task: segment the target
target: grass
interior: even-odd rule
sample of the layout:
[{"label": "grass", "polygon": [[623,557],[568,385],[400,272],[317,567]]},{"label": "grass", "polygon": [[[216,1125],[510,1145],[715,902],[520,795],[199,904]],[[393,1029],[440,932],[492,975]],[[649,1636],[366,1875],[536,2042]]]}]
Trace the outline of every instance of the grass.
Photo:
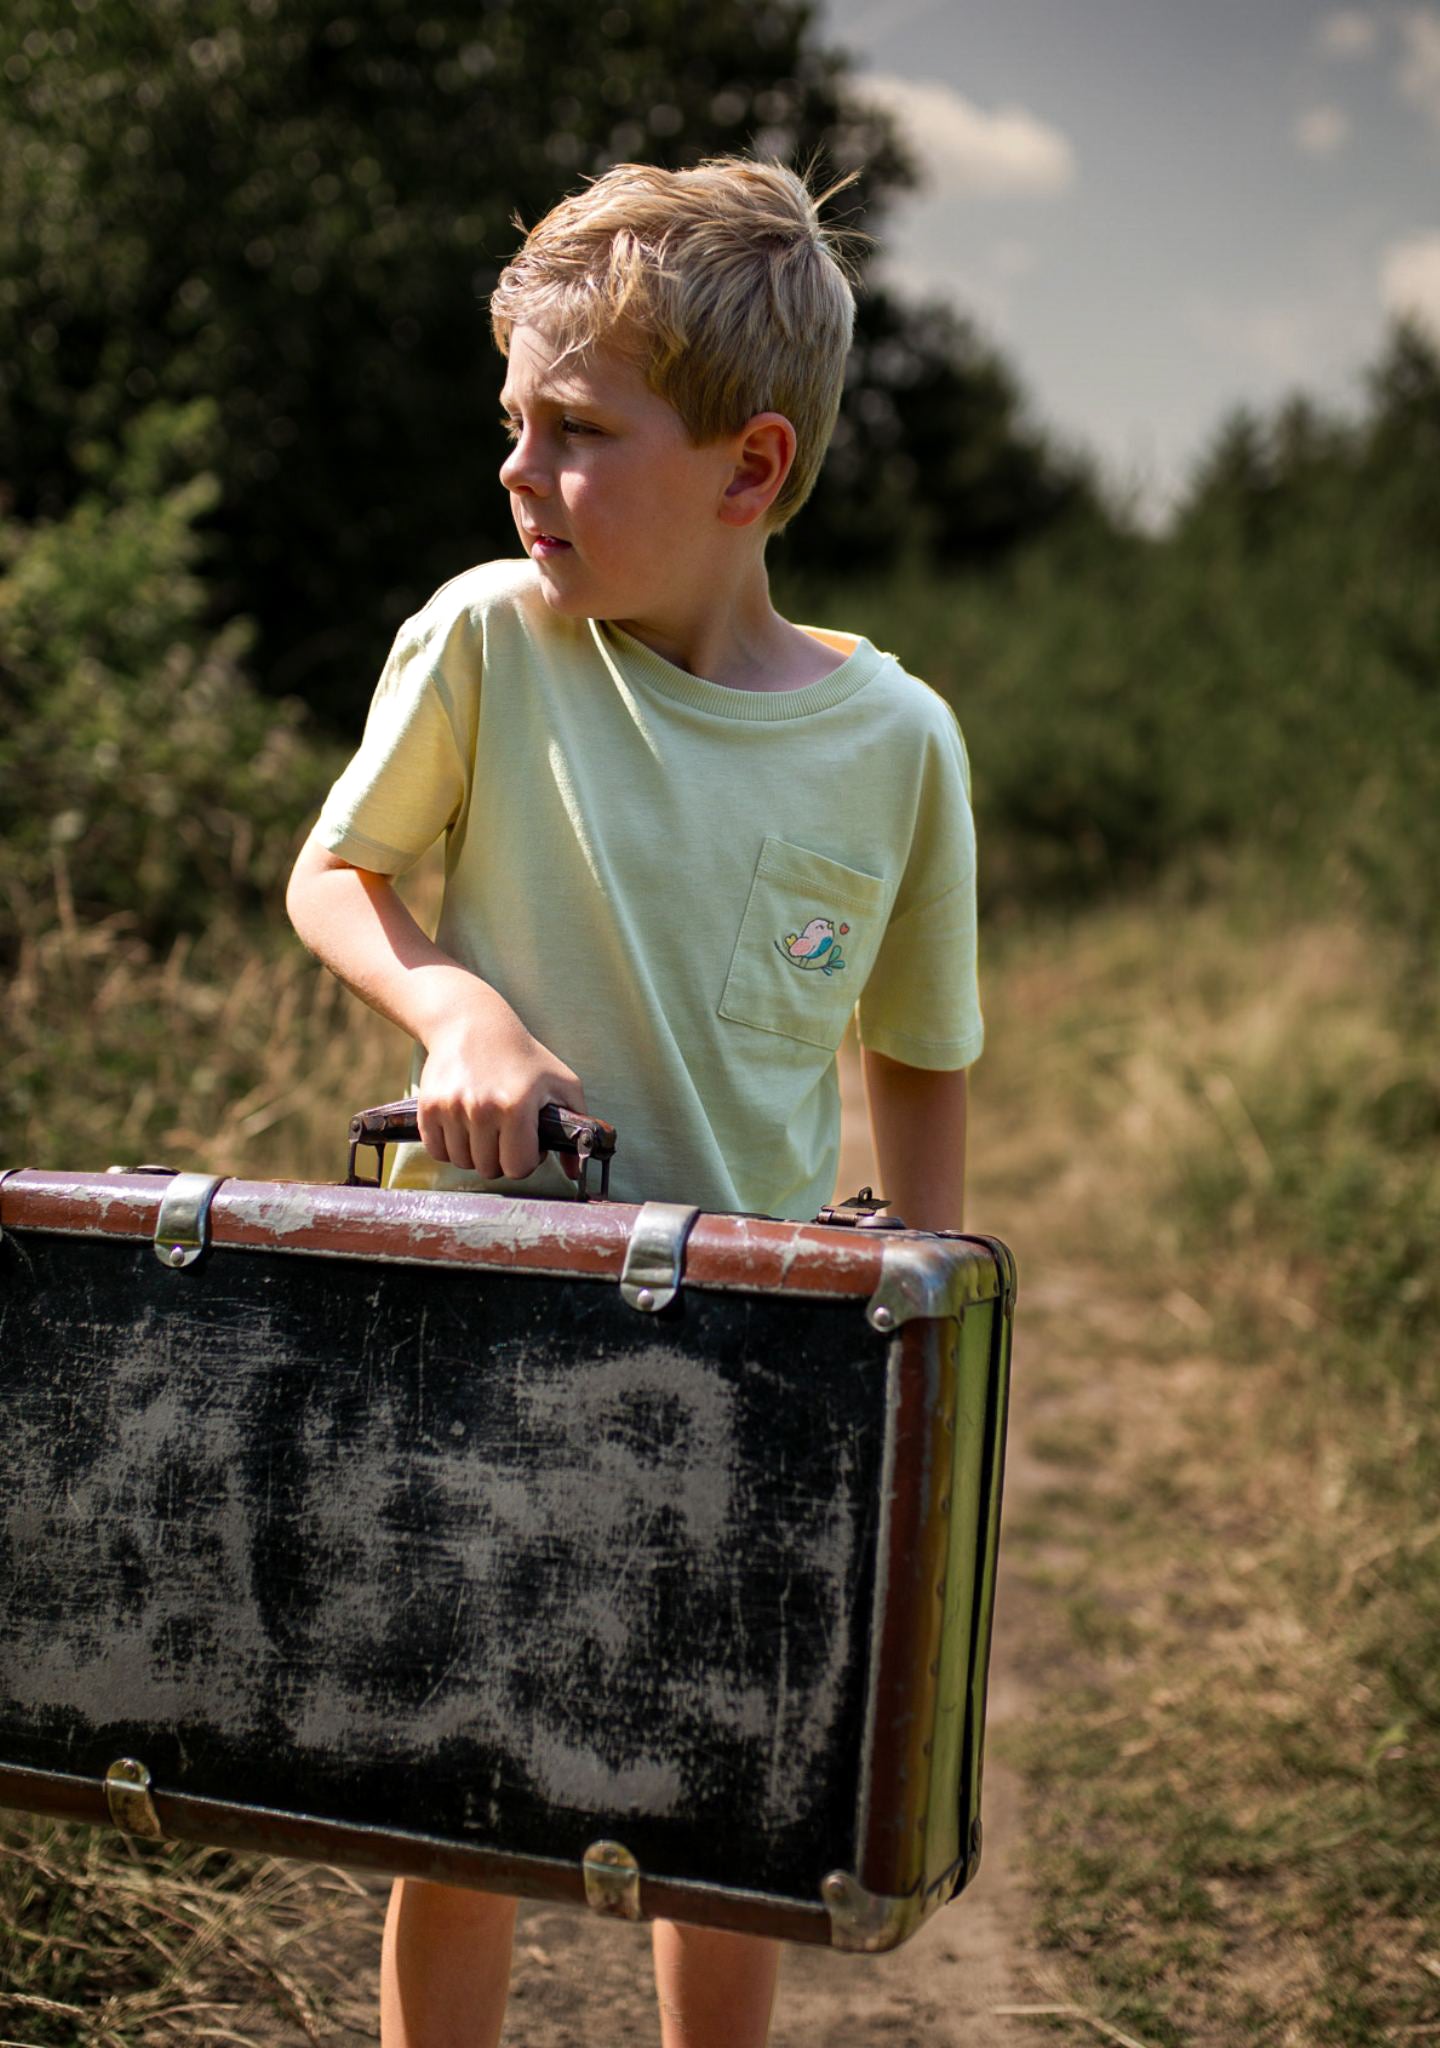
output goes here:
[{"label": "grass", "polygon": [[[343,1175],[347,1121],[354,1110],[403,1094],[410,1051],[408,1039],[354,999],[290,935],[279,904],[264,926],[219,911],[207,927],[179,938],[158,958],[121,915],[97,922],[80,921],[69,904],[61,869],[54,922],[23,930],[14,972],[0,989],[0,1027],[7,1043],[0,1099],[5,1113],[7,1163],[76,1170],[153,1160],[239,1176],[337,1179]],[[436,896],[434,872],[426,866],[404,891],[423,917]]]},{"label": "grass", "polygon": [[373,1949],[379,1912],[374,1899],[344,1873],[203,1849],[162,1849],[78,1827],[34,1821],[6,1828],[0,1883],[0,2038],[9,2043],[23,2030],[23,2048],[169,2048],[205,2040],[239,2044],[335,2041],[337,2029],[353,2019],[370,2034],[371,2000],[355,2001],[353,1950],[362,1940]]},{"label": "grass", "polygon": [[1395,991],[1409,975],[1409,952],[1343,920],[1297,922],[1244,890],[1227,906],[1129,905],[1016,939],[997,979],[985,1078],[999,1119],[1039,1084],[1071,1151],[1027,1225],[1043,1303],[1046,1251],[1087,1265],[1090,1316],[1043,1311],[1030,1323],[1040,1414],[1030,1453],[1047,1461],[1052,1481],[1009,1533],[1064,1659],[1037,1672],[1044,1712],[1018,1746],[1032,1795],[1035,1888],[1042,1936],[1063,1960],[1078,2005],[1101,2008],[1154,2048],[1440,2039],[1440,1313],[1433,1256],[1440,1201],[1432,1120],[1431,1033]]}]

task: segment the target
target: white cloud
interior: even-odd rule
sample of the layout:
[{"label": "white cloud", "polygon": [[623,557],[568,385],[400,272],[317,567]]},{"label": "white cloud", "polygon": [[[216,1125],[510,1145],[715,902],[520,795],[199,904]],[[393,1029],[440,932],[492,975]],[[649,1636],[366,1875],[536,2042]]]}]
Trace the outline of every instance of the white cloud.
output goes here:
[{"label": "white cloud", "polygon": [[1376,16],[1358,7],[1334,10],[1317,25],[1316,38],[1319,48],[1325,56],[1338,59],[1358,58],[1369,54],[1375,46],[1378,30]]},{"label": "white cloud", "polygon": [[1421,234],[1390,247],[1383,253],[1380,269],[1381,300],[1386,312],[1397,317],[1408,317],[1427,329],[1440,344],[1440,229]]},{"label": "white cloud", "polygon": [[1440,130],[1440,8],[1411,9],[1399,19],[1404,49],[1396,77],[1400,93],[1418,108]]},{"label": "white cloud", "polygon": [[1004,106],[991,112],[978,107],[949,87],[884,73],[866,73],[858,82],[861,92],[893,114],[904,140],[911,146],[933,194],[949,198],[1004,195],[1051,196],[1070,188],[1075,178],[1075,154],[1065,135],[1022,108]]},{"label": "white cloud", "polygon": [[1296,120],[1292,133],[1296,145],[1304,154],[1319,158],[1333,156],[1349,140],[1351,125],[1348,115],[1337,106],[1326,104],[1309,109]]}]

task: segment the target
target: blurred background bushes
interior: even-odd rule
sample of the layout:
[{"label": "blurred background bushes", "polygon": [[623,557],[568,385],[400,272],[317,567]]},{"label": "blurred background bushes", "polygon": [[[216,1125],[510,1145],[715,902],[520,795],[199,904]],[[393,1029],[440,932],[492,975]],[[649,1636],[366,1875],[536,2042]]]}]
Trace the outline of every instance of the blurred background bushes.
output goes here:
[{"label": "blurred background bushes", "polygon": [[121,447],[89,442],[75,451],[86,485],[60,518],[32,525],[10,518],[0,528],[0,842],[6,850],[0,898],[13,917],[13,934],[41,935],[54,921],[57,897],[67,912],[114,919],[155,946],[207,921],[217,905],[234,910],[273,902],[293,855],[297,822],[320,798],[334,765],[333,751],[301,736],[302,706],[265,700],[251,686],[241,666],[253,635],[244,620],[211,623],[196,523],[218,502],[219,486],[204,464],[215,443],[214,406],[199,399],[183,409],[154,402],[127,421]]},{"label": "blurred background bushes", "polygon": [[991,913],[1078,904],[1181,873],[1203,888],[1221,860],[1262,852],[1275,893],[1380,920],[1407,940],[1415,995],[1433,1004],[1440,911],[1440,355],[1416,331],[1392,334],[1356,417],[1333,417],[1299,397],[1266,418],[1242,413],[1221,424],[1167,532],[1159,537],[1076,514],[982,574],[915,563],[898,577],[851,580],[842,599],[800,578],[794,597],[807,617],[828,611],[891,645],[956,704],[975,760],[984,888]]}]

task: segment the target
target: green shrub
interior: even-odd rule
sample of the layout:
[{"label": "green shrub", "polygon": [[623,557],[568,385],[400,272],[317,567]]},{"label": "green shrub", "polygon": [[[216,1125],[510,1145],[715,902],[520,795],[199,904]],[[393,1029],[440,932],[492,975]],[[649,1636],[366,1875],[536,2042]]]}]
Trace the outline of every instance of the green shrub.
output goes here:
[{"label": "green shrub", "polygon": [[15,937],[73,909],[89,917],[123,912],[140,935],[155,942],[207,922],[217,907],[253,904],[275,892],[293,855],[297,829],[321,795],[334,766],[302,736],[300,706],[261,699],[240,667],[248,637],[243,623],[208,626],[198,523],[216,502],[216,482],[203,466],[213,422],[207,405],[154,409],[139,418],[119,450],[96,447],[86,453],[93,486],[62,521],[31,526],[12,521],[0,528],[0,838],[7,848],[3,885]]}]

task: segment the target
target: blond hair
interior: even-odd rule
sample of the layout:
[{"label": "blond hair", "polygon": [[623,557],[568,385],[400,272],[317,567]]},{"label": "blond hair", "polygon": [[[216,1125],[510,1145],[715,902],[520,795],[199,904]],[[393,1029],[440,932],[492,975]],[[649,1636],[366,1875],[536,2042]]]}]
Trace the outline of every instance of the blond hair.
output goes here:
[{"label": "blond hair", "polygon": [[736,432],[756,413],[775,411],[789,419],[798,437],[795,459],[769,514],[769,527],[780,528],[801,507],[815,483],[836,419],[855,316],[843,238],[820,225],[819,208],[851,178],[815,198],[804,179],[778,163],[722,156],[678,172],[641,164],[617,165],[556,206],[529,233],[521,250],[502,273],[489,303],[493,332],[503,354],[516,325],[535,325],[564,353],[609,341],[635,354],[652,389],[673,406],[697,446]]}]

